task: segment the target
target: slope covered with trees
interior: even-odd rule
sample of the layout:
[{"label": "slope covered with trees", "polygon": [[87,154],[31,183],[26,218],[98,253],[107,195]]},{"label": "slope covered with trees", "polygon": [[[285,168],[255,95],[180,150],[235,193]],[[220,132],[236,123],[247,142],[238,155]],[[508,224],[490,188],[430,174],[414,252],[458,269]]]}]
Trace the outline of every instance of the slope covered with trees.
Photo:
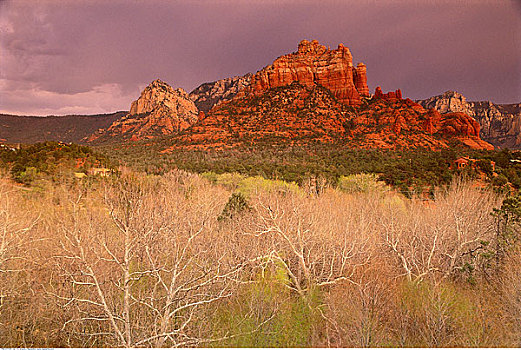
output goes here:
[{"label": "slope covered with trees", "polygon": [[0,150],[0,168],[9,171],[15,181],[25,184],[30,184],[35,181],[41,179],[50,179],[58,181],[73,177],[75,173],[81,173],[86,174],[91,168],[109,167],[114,167],[114,163],[105,156],[92,150],[90,147],[73,144],[67,144],[59,142],[50,142],[38,143],[31,145],[21,145],[17,148],[1,145]]}]

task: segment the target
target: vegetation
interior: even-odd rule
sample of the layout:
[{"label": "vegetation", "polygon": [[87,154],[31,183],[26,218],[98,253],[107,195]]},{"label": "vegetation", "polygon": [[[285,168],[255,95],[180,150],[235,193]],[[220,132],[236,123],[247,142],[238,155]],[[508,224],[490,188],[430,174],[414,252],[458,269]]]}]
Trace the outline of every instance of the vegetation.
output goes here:
[{"label": "vegetation", "polygon": [[[332,185],[338,185],[340,177],[361,174],[376,174],[380,180],[409,196],[421,194],[427,197],[433,195],[435,188],[448,185],[455,177],[462,176],[472,179],[480,178],[498,191],[520,190],[521,186],[521,162],[512,162],[512,160],[521,160],[521,152],[501,151],[480,151],[454,147],[440,151],[432,151],[423,149],[403,150],[359,149],[346,148],[345,145],[317,143],[312,146],[262,145],[230,149],[214,150],[174,150],[169,153],[159,153],[168,145],[160,141],[153,145],[140,142],[124,146],[105,146],[97,149],[104,154],[112,157],[137,170],[155,174],[163,174],[173,169],[180,169],[197,173],[212,172],[217,174],[236,173],[246,176],[260,176],[267,179],[277,179],[302,185],[312,178],[320,178]],[[476,160],[476,166],[458,170],[454,164],[455,159],[467,156]],[[491,161],[495,162],[495,171],[492,171]]]},{"label": "vegetation", "polygon": [[468,182],[456,181],[434,191],[433,200],[427,202],[416,196],[409,198],[383,185],[372,175],[341,177],[337,187],[325,184],[319,193],[293,184],[237,174],[226,175],[211,173],[201,176],[177,170],[161,175],[147,175],[126,170],[117,176],[102,178],[98,181],[54,182],[45,190],[18,186],[5,176],[0,179],[0,287],[0,346],[5,347],[154,347],[187,346],[310,347],[424,347],[516,347],[521,342],[521,282],[520,197],[507,197],[490,189],[480,189]]},{"label": "vegetation", "polygon": [[[86,147],[49,142],[15,149],[0,147],[0,162],[4,171],[0,177],[0,339],[1,347],[169,347],[173,346],[244,347],[508,347],[520,345],[521,299],[521,197],[518,190],[521,185],[517,153],[458,150],[432,152],[424,150],[406,151],[354,150],[317,145],[313,148],[276,147],[245,150],[172,152],[156,159],[148,158],[139,143],[128,149],[103,148],[94,151]],[[74,173],[86,173],[93,167],[115,167],[115,159],[134,167],[108,177],[77,179]],[[455,169],[454,160],[465,155],[478,161],[463,169]]]},{"label": "vegetation", "polygon": [[6,146],[0,147],[0,168],[9,170],[14,180],[23,184],[29,185],[39,180],[45,180],[50,179],[54,181],[60,181],[73,178],[73,172],[86,173],[89,168],[96,167],[114,166],[107,157],[95,152],[88,147],[74,144],[69,144],[48,141],[50,142],[38,143],[31,145],[22,145],[18,148],[14,148]]}]

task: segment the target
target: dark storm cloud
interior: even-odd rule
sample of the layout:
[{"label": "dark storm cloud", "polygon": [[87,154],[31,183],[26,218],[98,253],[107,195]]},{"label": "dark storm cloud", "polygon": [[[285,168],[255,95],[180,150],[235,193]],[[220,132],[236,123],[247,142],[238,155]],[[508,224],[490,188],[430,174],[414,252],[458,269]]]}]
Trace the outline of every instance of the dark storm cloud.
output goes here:
[{"label": "dark storm cloud", "polygon": [[521,101],[521,8],[515,2],[503,1],[310,1],[48,1],[18,1],[0,1],[0,111],[36,114],[91,113],[126,109],[144,85],[157,78],[189,91],[204,82],[257,71],[282,54],[294,51],[299,41],[305,38],[317,40],[334,48],[341,42],[350,47],[355,62],[363,61],[367,65],[370,90],[380,84],[384,90],[401,88],[406,97],[425,98],[451,89],[461,92],[471,100],[490,100],[501,103]]}]

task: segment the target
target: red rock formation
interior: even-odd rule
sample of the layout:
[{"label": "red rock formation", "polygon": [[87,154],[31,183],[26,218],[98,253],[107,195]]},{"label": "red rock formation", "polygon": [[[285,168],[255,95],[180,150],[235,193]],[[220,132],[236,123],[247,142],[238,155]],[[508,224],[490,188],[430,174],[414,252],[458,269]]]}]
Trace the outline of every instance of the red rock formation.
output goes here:
[{"label": "red rock formation", "polygon": [[448,147],[454,141],[478,149],[492,149],[493,147],[479,138],[479,128],[471,118],[463,114],[454,114],[442,115],[434,110],[427,110],[409,99],[398,99],[399,93],[381,95],[385,97],[372,99],[360,108],[350,108],[333,97],[327,89],[316,85],[308,87],[298,84],[292,84],[279,89],[272,89],[257,95],[248,94],[217,105],[200,121],[182,134],[172,137],[172,146],[164,151],[169,152],[177,148],[184,149],[211,149],[234,148],[244,144],[250,146],[263,145],[289,144],[295,146],[306,146],[317,142],[326,143],[335,142],[343,147],[362,148],[425,148],[436,150]]},{"label": "red rock formation", "polygon": [[445,133],[455,135],[460,135],[464,137],[479,137],[479,133],[480,127],[478,122],[466,114],[459,112],[455,113],[448,113],[443,115],[444,119],[442,130]]},{"label": "red rock formation", "polygon": [[249,90],[255,94],[259,94],[271,88],[283,86],[296,82],[307,87],[315,85],[320,85],[330,90],[341,103],[354,106],[359,105],[361,101],[361,96],[367,96],[369,92],[367,85],[366,68],[362,63],[355,69],[352,62],[352,56],[348,48],[341,43],[336,50],[331,50],[320,44],[315,39],[311,42],[304,40],[299,43],[298,51],[278,58],[269,66],[256,73],[252,78]]},{"label": "red rock formation", "polygon": [[198,111],[194,103],[183,89],[174,89],[166,83],[158,79],[147,86],[141,94],[141,96],[131,104],[130,113],[120,119],[116,120],[106,129],[100,129],[86,140],[89,142],[100,139],[99,141],[114,139],[129,139],[133,141],[154,137],[160,135],[166,135],[181,131],[186,129],[198,121]]},{"label": "red rock formation", "polygon": [[366,67],[364,63],[358,63],[358,64],[356,68],[354,76],[354,80],[355,86],[360,95],[364,97],[368,97],[369,95],[369,90],[367,84],[367,78],[366,71],[367,71]]},{"label": "red rock formation", "polygon": [[374,98],[377,98],[387,100],[391,100],[402,99],[402,94],[400,89],[397,90],[393,92],[394,91],[391,91],[387,93],[384,94],[381,89],[381,87],[377,86],[375,90]]},{"label": "red rock formation", "polygon": [[176,148],[231,148],[242,145],[253,147],[257,145],[271,146],[278,143],[298,146],[333,142],[342,147],[365,148],[421,148],[437,149],[446,148],[453,142],[460,142],[472,148],[489,149],[494,148],[479,138],[479,124],[466,114],[460,113],[441,114],[434,110],[427,110],[409,99],[403,99],[400,90],[384,94],[379,86],[375,89],[374,98],[365,100],[361,107],[362,97],[369,96],[365,64],[361,63],[354,69],[350,51],[341,44],[333,51],[314,41],[310,42],[305,40],[299,44],[298,51],[278,58],[273,64],[257,72],[251,79],[250,84],[228,100],[222,100],[205,113],[198,111],[195,105],[181,89],[175,90],[161,81],[154,81],[132,105],[130,114],[112,124],[108,129],[93,136],[93,139],[107,137],[135,140],[147,139],[162,135],[171,135],[171,146],[163,151],[168,152]]},{"label": "red rock formation", "polygon": [[422,126],[425,131],[432,135],[438,132],[441,122],[442,118],[441,114],[436,111],[432,109],[425,114],[425,121],[424,121]]}]

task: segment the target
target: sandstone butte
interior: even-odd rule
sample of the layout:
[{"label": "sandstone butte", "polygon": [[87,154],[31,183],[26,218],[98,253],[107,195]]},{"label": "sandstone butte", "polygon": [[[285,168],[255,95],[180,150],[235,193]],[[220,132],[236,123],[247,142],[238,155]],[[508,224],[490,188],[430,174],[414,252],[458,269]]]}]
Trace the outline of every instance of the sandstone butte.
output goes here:
[{"label": "sandstone butte", "polygon": [[103,141],[111,138],[130,139],[134,141],[161,135],[169,135],[186,129],[197,122],[199,112],[194,103],[183,89],[174,89],[166,83],[158,79],[156,79],[145,88],[138,99],[132,102],[129,114],[114,122],[106,130],[101,129],[87,139],[88,142],[96,140]]},{"label": "sandstone butte", "polygon": [[231,100],[222,100],[211,108],[207,115],[198,112],[197,108],[182,89],[175,90],[160,80],[156,80],[145,89],[138,100],[134,101],[127,116],[115,122],[106,130],[101,130],[89,139],[94,140],[121,135],[132,140],[147,138],[159,135],[171,135],[169,151],[176,148],[231,148],[242,145],[268,145],[277,142],[294,145],[303,145],[315,142],[335,142],[346,147],[375,148],[410,148],[421,147],[436,149],[448,147],[453,140],[476,149],[494,149],[491,145],[479,138],[479,125],[474,119],[463,113],[441,114],[433,109],[428,110],[409,99],[403,99],[401,90],[385,93],[378,86],[373,96],[368,92],[366,66],[361,62],[354,68],[350,50],[341,43],[337,49],[331,50],[315,41],[302,40],[296,52],[284,55],[252,76],[249,84],[244,87]]},{"label": "sandstone butte", "polygon": [[358,106],[361,102],[361,97],[369,97],[369,90],[367,85],[366,66],[360,62],[355,69],[350,50],[342,44],[339,44],[337,49],[331,50],[320,44],[316,40],[310,41],[304,40],[299,43],[297,52],[292,53],[279,57],[269,66],[256,73],[252,79],[248,91],[255,94],[259,94],[269,89],[287,85],[295,81],[307,87],[315,85],[321,85],[330,91],[340,102],[350,106]]},{"label": "sandstone butte", "polygon": [[462,113],[441,114],[434,110],[427,110],[409,99],[398,98],[400,92],[394,92],[364,100],[360,107],[354,108],[340,102],[326,89],[321,86],[306,87],[297,82],[289,85],[269,90],[259,95],[250,94],[216,105],[206,117],[182,134],[173,136],[171,145],[165,152],[177,149],[223,149],[241,146],[265,146],[274,145],[307,146],[316,143],[336,143],[335,147],[401,149],[421,147],[434,150],[449,147],[452,141],[477,149],[493,149],[493,147],[479,138],[479,123]]}]

